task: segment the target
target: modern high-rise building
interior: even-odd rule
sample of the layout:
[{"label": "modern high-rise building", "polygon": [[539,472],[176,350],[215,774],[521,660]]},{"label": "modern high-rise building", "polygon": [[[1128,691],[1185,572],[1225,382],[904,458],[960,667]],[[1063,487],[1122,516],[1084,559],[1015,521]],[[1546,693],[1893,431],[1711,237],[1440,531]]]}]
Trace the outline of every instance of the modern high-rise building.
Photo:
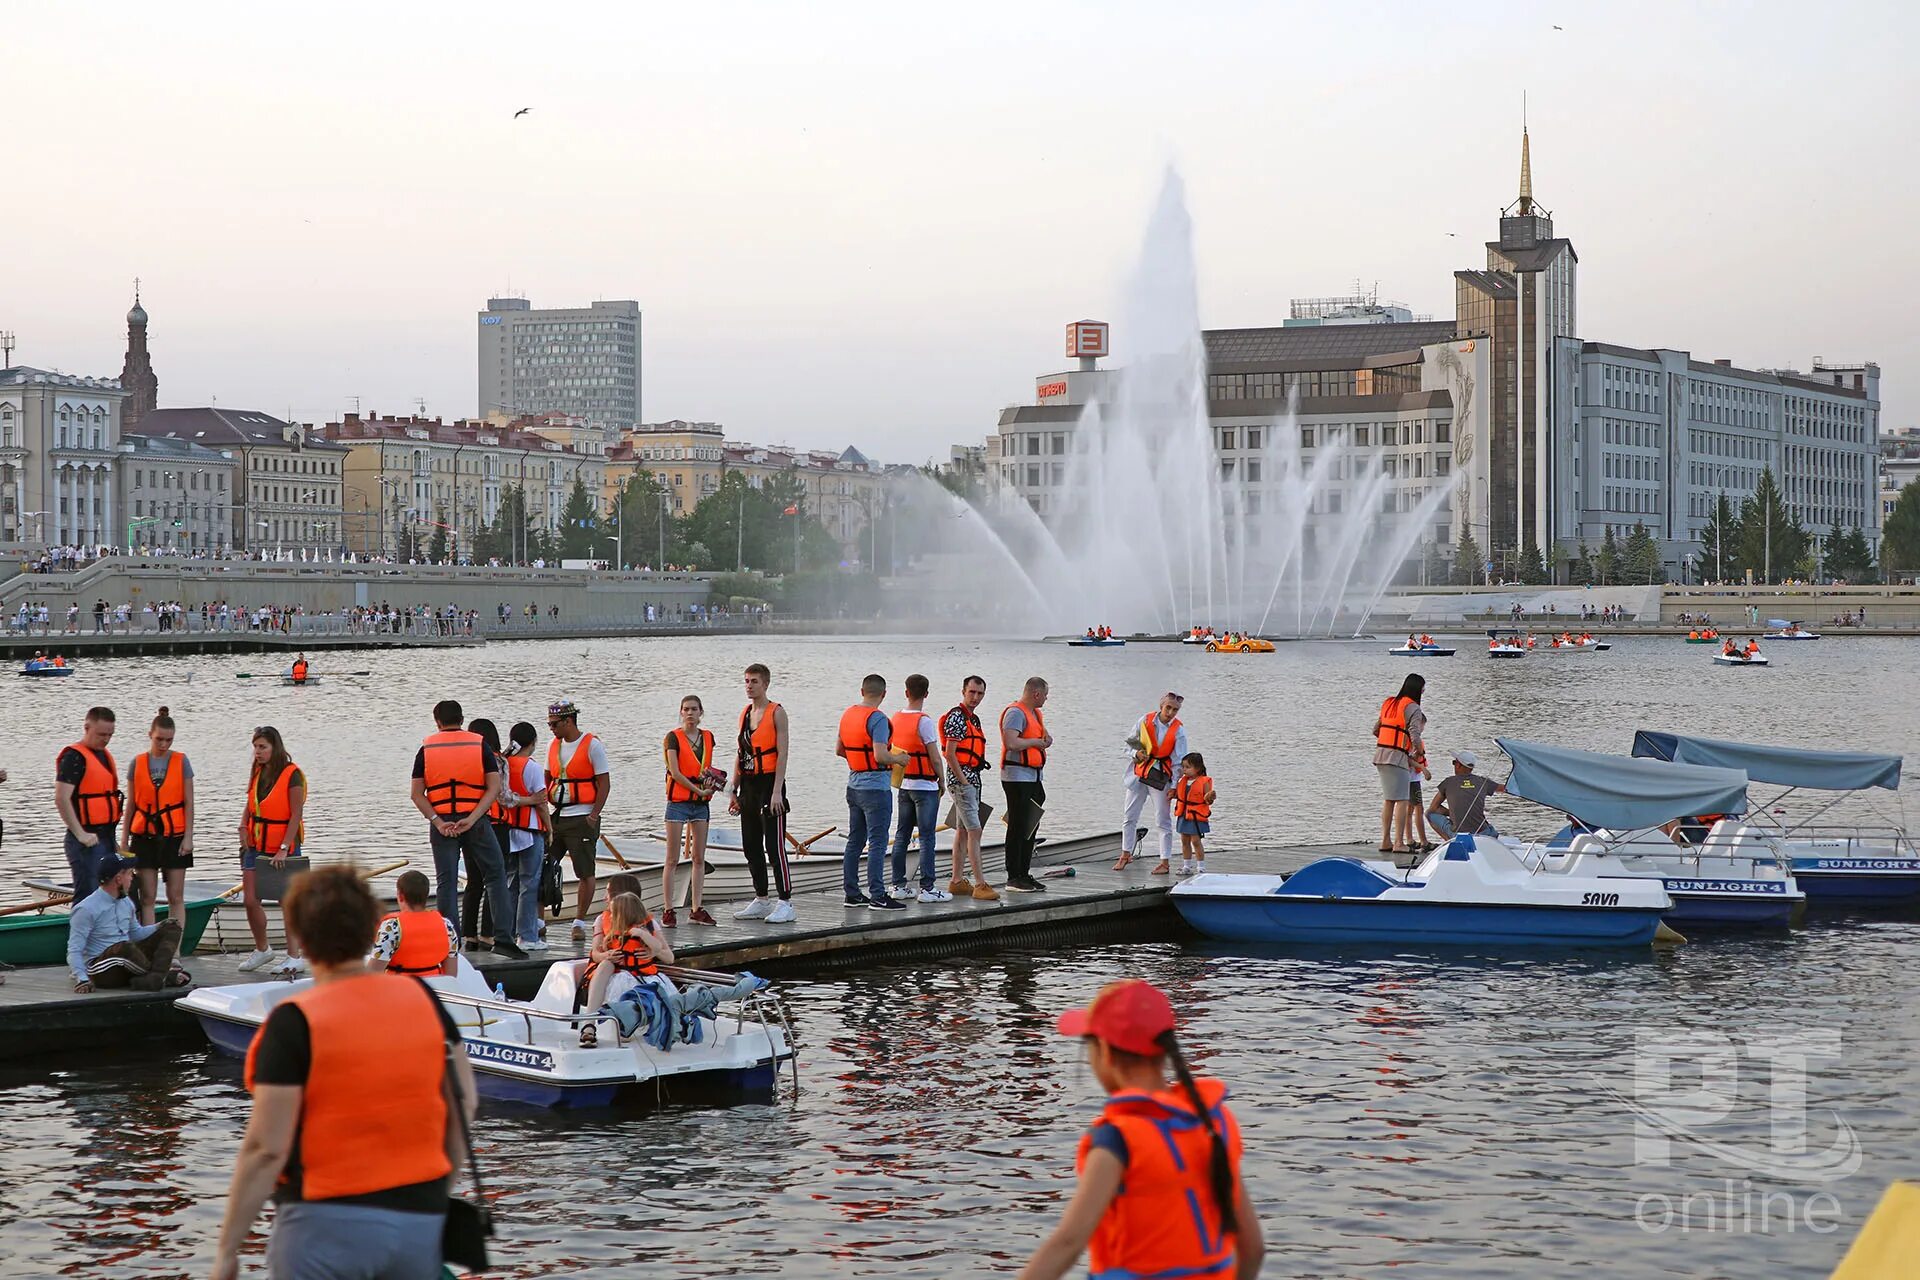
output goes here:
[{"label": "modern high-rise building", "polygon": [[557,411],[599,426],[626,429],[641,421],[642,316],[638,302],[629,300],[596,301],[586,308],[534,309],[525,298],[492,298],[477,318],[479,417],[504,420]]}]

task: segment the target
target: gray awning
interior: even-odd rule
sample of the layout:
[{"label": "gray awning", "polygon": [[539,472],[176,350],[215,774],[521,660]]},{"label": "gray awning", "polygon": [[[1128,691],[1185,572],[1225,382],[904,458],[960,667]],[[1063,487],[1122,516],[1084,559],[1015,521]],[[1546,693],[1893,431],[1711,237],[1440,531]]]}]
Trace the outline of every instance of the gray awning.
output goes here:
[{"label": "gray awning", "polygon": [[1772,784],[1832,791],[1855,791],[1875,787],[1896,790],[1903,760],[1895,755],[1854,752],[1817,751],[1794,747],[1740,743],[1643,730],[1635,732],[1631,754],[1636,757],[1744,770],[1751,780]]},{"label": "gray awning", "polygon": [[1682,816],[1744,813],[1748,775],[1742,770],[1671,763],[1554,747],[1503,738],[1495,741],[1514,763],[1506,785],[1508,793],[1564,812],[1591,826],[1628,830],[1655,826]]}]

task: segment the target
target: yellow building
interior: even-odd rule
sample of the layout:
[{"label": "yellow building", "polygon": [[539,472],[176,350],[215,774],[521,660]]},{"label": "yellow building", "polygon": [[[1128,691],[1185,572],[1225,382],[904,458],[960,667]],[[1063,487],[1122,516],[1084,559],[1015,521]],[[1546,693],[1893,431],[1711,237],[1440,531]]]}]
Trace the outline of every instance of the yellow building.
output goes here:
[{"label": "yellow building", "polygon": [[724,430],[718,423],[675,421],[639,425],[608,449],[604,498],[610,504],[619,488],[643,471],[657,475],[672,496],[671,509],[677,516],[690,512],[704,496],[717,491],[724,468]]}]

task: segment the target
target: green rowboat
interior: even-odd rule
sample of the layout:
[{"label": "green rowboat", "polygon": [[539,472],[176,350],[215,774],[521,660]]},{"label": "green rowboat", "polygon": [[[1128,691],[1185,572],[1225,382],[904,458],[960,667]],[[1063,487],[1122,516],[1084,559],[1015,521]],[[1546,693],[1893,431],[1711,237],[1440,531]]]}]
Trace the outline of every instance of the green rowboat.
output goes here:
[{"label": "green rowboat", "polygon": [[[68,938],[68,914],[62,910],[0,918],[0,962],[17,966],[65,964]],[[220,896],[188,902],[181,954],[189,954],[194,951],[214,911],[225,899]],[[164,905],[157,910],[156,918],[165,919],[167,912]]]}]

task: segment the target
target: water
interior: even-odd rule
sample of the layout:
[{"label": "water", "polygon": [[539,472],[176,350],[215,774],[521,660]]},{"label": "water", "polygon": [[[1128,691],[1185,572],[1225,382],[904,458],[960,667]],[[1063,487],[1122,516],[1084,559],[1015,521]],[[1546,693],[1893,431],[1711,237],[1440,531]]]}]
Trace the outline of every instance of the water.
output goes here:
[{"label": "water", "polygon": [[[1920,1034],[1908,974],[1920,927],[1907,918],[1818,925],[1781,938],[1704,941],[1659,956],[1524,958],[1291,950],[1254,954],[1162,937],[1054,952],[1004,949],[785,983],[799,1022],[801,1090],[777,1103],[567,1116],[487,1107],[476,1131],[507,1234],[498,1247],[508,1276],[942,1276],[1013,1273],[1071,1194],[1071,1150],[1098,1092],[1070,1046],[1050,1036],[1051,1015],[1128,972],[1166,985],[1206,1069],[1230,1081],[1248,1138],[1248,1174],[1275,1252],[1267,1275],[1535,1276],[1550,1268],[1617,1277],[1825,1275],[1887,1181],[1920,1167],[1909,1102],[1920,1082]],[[664,804],[649,756],[684,690],[700,692],[724,729],[736,712],[735,672],[761,657],[795,720],[795,827],[839,821],[831,726],[865,671],[929,673],[944,707],[965,673],[986,675],[994,708],[1032,671],[1054,681],[1048,721],[1058,738],[1046,829],[1062,834],[1115,826],[1126,726],[1169,685],[1188,696],[1184,717],[1222,790],[1216,846],[1370,836],[1378,809],[1366,731],[1406,666],[1377,644],[1283,644],[1275,656],[1234,658],[1157,645],[1098,652],[1017,641],[778,639],[502,643],[477,652],[354,655],[376,678],[299,691],[232,680],[259,658],[100,661],[56,689],[35,681],[15,692],[0,875],[55,868],[47,766],[90,701],[115,700],[131,732],[164,699],[200,772],[204,877],[225,878],[250,726],[277,722],[313,778],[315,847],[426,856],[420,823],[405,799],[407,766],[435,698],[452,695],[504,722],[571,695],[616,754],[610,832],[650,830]],[[0,1274],[158,1278],[204,1274],[246,1108],[235,1065],[196,1049],[122,1050],[0,1063]],[[1492,758],[1493,732],[1621,751],[1639,726],[1912,752],[1911,695],[1885,677],[1903,665],[1908,641],[1852,640],[1780,647],[1770,672],[1721,671],[1678,641],[1625,639],[1612,653],[1492,663],[1476,655],[1426,663],[1434,750],[1465,744]],[[1858,1137],[1861,1167],[1833,1183],[1763,1177],[1682,1144],[1665,1167],[1635,1161],[1631,1097],[1636,1028],[1746,1034],[1835,1031],[1842,1053],[1811,1063],[1807,1145],[1827,1147],[1839,1116]],[[1642,1196],[1701,1197],[1745,1176],[1760,1190],[1835,1197],[1839,1231],[1649,1232],[1635,1222]],[[1741,1109],[1706,1131],[1745,1150],[1769,1142],[1762,1078],[1747,1070]],[[1556,825],[1505,799],[1495,817],[1524,831]]]}]

